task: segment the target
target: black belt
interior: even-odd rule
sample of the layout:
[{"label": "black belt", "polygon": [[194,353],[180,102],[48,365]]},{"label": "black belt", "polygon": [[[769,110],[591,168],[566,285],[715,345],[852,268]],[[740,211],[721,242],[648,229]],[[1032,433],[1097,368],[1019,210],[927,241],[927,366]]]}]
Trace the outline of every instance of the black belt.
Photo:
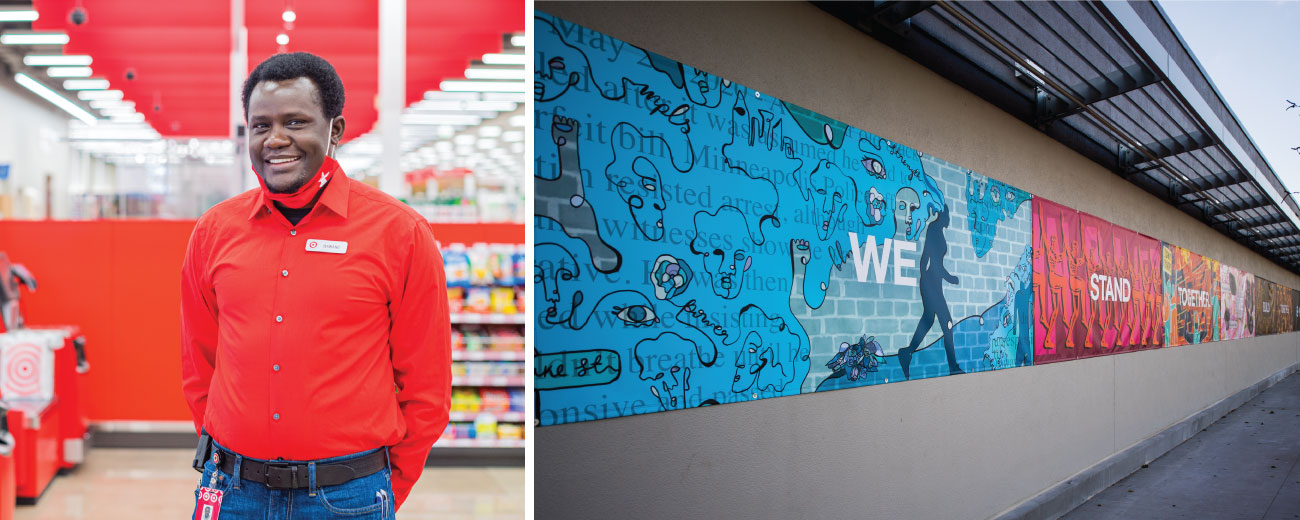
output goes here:
[{"label": "black belt", "polygon": [[[241,464],[240,478],[264,484],[273,489],[304,489],[309,487],[309,469],[307,463],[293,463],[272,461],[262,462],[244,458]],[[388,463],[385,450],[380,450],[370,454],[344,461],[316,464],[316,487],[340,485],[355,479],[373,474],[386,467]],[[227,474],[234,474],[235,454],[219,448],[220,456],[219,470]]]}]

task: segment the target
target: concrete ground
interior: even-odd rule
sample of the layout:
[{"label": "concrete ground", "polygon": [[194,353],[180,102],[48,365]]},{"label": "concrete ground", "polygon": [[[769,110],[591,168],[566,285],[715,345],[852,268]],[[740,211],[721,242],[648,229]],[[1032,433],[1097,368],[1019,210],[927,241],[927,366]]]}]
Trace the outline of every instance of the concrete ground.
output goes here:
[{"label": "concrete ground", "polygon": [[1068,520],[1105,519],[1300,519],[1300,376],[1292,375],[1220,419],[1184,443],[1094,497],[1062,518]]}]

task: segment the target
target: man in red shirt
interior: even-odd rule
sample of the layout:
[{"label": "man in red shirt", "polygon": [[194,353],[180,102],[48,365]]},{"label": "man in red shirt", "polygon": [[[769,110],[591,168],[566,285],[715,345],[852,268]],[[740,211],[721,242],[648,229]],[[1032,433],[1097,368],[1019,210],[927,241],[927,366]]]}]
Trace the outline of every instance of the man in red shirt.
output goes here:
[{"label": "man in red shirt", "polygon": [[248,149],[261,186],[218,204],[200,218],[190,240],[182,271],[182,387],[201,438],[196,465],[203,464],[194,517],[249,518],[272,511],[291,511],[308,518],[391,518],[421,473],[430,449],[448,422],[451,383],[449,321],[442,261],[427,221],[405,204],[367,185],[347,178],[332,157],[344,131],[342,83],[330,63],[307,52],[275,55],[259,65],[245,82],[242,96],[248,127]]}]

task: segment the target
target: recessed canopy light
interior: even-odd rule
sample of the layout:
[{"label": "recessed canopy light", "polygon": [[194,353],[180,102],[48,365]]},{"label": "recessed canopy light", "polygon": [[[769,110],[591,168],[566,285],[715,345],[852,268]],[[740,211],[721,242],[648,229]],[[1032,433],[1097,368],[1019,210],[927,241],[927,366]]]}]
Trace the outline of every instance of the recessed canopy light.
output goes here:
[{"label": "recessed canopy light", "polygon": [[296,19],[296,13],[290,9],[286,9],[282,14],[282,20],[287,23],[293,23]]},{"label": "recessed canopy light", "polygon": [[289,42],[289,35],[282,33],[276,36],[276,40],[277,44],[282,45],[287,45]]}]

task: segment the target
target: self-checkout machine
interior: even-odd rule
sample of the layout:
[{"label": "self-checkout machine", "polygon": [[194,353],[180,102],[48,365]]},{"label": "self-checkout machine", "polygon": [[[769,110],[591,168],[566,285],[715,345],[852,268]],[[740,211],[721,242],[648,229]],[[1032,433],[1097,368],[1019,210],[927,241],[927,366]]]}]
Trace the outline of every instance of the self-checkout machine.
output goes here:
[{"label": "self-checkout machine", "polygon": [[[0,333],[0,403],[5,407],[12,448],[13,481],[16,500],[22,503],[35,503],[67,460],[65,437],[77,428],[64,428],[65,414],[75,419],[82,414],[76,409],[61,402],[62,396],[76,404],[76,377],[65,377],[73,386],[69,391],[57,384],[56,373],[67,370],[56,370],[60,359],[70,359],[73,373],[77,370],[76,340],[79,336],[76,327],[27,328],[18,305],[21,285],[35,291],[36,281],[24,267],[10,263],[6,255],[0,251],[0,314],[4,331]],[[72,455],[78,461],[84,458],[84,431],[77,437],[82,440],[81,451]]]}]

